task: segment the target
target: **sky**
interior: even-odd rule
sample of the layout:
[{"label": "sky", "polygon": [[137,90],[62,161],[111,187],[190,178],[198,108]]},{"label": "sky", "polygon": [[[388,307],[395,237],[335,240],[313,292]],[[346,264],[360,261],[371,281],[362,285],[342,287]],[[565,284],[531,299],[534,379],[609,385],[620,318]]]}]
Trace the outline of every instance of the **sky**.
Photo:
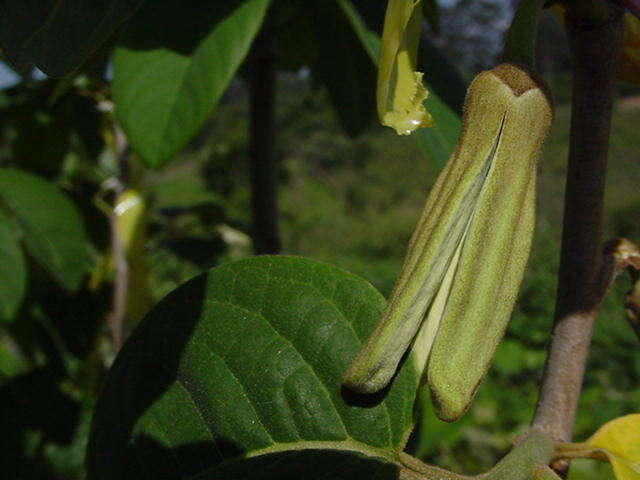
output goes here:
[{"label": "sky", "polygon": [[4,63],[0,62],[0,89],[2,89],[11,86],[19,81],[20,77],[8,67]]}]

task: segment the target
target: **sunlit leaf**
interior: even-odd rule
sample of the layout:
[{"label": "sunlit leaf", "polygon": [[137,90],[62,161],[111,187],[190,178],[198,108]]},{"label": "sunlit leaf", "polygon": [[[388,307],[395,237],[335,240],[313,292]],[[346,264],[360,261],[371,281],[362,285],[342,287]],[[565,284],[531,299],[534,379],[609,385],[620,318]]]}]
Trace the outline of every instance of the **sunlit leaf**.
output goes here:
[{"label": "sunlit leaf", "polygon": [[608,457],[613,467],[617,480],[640,480],[640,414],[631,414],[617,418],[603,425],[593,436],[588,439],[586,443],[602,450]]},{"label": "sunlit leaf", "polygon": [[88,259],[85,241],[85,233],[79,214],[73,203],[53,184],[33,175],[14,169],[0,169],[0,200],[15,219],[22,232],[22,237],[28,252],[64,287],[69,290],[77,290],[88,266]]},{"label": "sunlit leaf", "polygon": [[224,91],[245,57],[254,38],[262,23],[269,0],[231,0],[184,2],[176,0],[167,0],[160,2],[150,2],[142,8],[130,22],[126,33],[117,47],[114,62],[114,98],[117,116],[134,149],[147,166],[157,168],[168,162],[196,133]]}]

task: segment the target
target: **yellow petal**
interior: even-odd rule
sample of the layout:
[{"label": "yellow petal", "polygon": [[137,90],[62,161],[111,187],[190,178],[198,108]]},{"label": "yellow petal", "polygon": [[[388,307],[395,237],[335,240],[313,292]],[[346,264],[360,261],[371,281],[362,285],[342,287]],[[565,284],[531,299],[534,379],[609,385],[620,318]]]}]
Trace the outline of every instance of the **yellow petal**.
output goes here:
[{"label": "yellow petal", "polygon": [[141,195],[136,190],[128,189],[118,196],[114,210],[114,212],[118,220],[118,228],[120,237],[123,242],[128,253],[136,250],[137,253],[144,248],[146,212],[146,205]]},{"label": "yellow petal", "polygon": [[423,16],[422,11],[422,0],[389,0],[386,13],[382,39],[377,88],[377,105],[379,118],[382,124],[394,128],[399,135],[408,135],[418,128],[433,125],[433,119],[422,104],[429,94],[422,84],[422,73],[416,71],[417,53]]},{"label": "yellow petal", "polygon": [[631,414],[612,420],[601,427],[586,443],[603,451],[608,457],[613,467],[617,480],[640,480],[640,414]]}]

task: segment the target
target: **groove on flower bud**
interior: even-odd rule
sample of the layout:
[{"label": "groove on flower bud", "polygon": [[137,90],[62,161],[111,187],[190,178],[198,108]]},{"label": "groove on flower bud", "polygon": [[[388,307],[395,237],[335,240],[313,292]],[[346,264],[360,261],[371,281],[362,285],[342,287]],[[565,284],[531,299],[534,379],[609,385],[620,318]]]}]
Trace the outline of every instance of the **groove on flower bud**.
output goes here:
[{"label": "groove on flower bud", "polygon": [[414,363],[420,373],[425,370],[438,416],[452,422],[464,413],[487,370],[496,348],[503,335],[515,301],[529,253],[535,216],[536,159],[552,119],[552,105],[546,90],[534,74],[516,64],[503,64],[478,75],[469,87],[465,104],[462,133],[455,151],[434,185],[411,240],[402,270],[380,321],[346,372],[343,383],[348,387],[367,394],[378,391],[389,383],[408,349],[412,350]]}]

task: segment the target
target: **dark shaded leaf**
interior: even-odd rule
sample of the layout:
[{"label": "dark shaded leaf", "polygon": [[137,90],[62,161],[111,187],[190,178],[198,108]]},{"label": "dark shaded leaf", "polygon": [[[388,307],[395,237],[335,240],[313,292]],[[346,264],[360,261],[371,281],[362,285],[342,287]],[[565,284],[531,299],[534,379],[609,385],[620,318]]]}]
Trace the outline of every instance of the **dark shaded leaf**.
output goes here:
[{"label": "dark shaded leaf", "polygon": [[2,429],[4,447],[0,452],[0,463],[3,469],[3,476],[10,478],[44,478],[36,474],[40,466],[28,456],[28,447],[25,434],[27,431],[36,432],[41,435],[43,439],[65,445],[71,441],[79,413],[79,406],[70,398],[60,390],[58,383],[60,379],[51,370],[39,369],[12,379],[0,387],[0,422]]},{"label": "dark shaded leaf", "polygon": [[450,110],[458,116],[462,114],[462,109],[466,95],[467,83],[458,70],[441,51],[438,47],[433,44],[426,35],[422,35],[419,49],[418,64],[418,70],[425,72],[425,80],[429,87]]},{"label": "dark shaded leaf", "polygon": [[49,178],[54,178],[59,175],[65,161],[72,152],[82,152],[92,159],[98,156],[104,146],[104,141],[101,136],[102,118],[95,101],[75,89],[66,91],[54,104],[50,101],[56,85],[55,81],[48,80],[39,82],[22,84],[7,90],[9,101],[7,106],[0,113],[0,132],[7,140],[8,156],[13,164],[32,173]]},{"label": "dark shaded leaf", "polygon": [[26,269],[24,260],[17,236],[8,218],[2,216],[0,211],[0,322],[12,320],[21,304],[24,297],[26,286]]},{"label": "dark shaded leaf", "polygon": [[106,41],[118,26],[138,8],[143,0],[94,0],[90,2],[83,0],[0,0],[0,46],[11,62],[20,70],[25,70],[31,63],[47,74],[56,77],[64,76],[82,64],[102,43]]},{"label": "dark shaded leaf", "polygon": [[440,13],[439,6],[437,0],[423,0],[422,4],[423,8],[423,12],[424,18],[428,21],[431,28],[436,35],[440,35]]},{"label": "dark shaded leaf", "polygon": [[314,22],[317,26],[317,41],[318,55],[313,68],[313,77],[327,87],[330,99],[337,112],[342,126],[346,133],[354,138],[370,125],[375,117],[376,108],[375,104],[376,70],[367,53],[361,44],[357,35],[340,9],[334,2],[324,2],[324,4],[308,10],[313,14]]},{"label": "dark shaded leaf", "polygon": [[[369,283],[331,266],[299,258],[265,256],[241,261],[211,270],[180,287],[157,305],[132,335],[113,366],[95,412],[88,454],[90,480],[132,478],[242,478],[263,479],[324,478],[397,478],[397,468],[393,463],[396,453],[401,450],[413,424],[412,415],[418,380],[411,361],[407,361],[390,388],[378,396],[360,397],[342,389],[341,379],[346,367],[376,323],[385,301]],[[353,476],[361,468],[366,477]]]}]

